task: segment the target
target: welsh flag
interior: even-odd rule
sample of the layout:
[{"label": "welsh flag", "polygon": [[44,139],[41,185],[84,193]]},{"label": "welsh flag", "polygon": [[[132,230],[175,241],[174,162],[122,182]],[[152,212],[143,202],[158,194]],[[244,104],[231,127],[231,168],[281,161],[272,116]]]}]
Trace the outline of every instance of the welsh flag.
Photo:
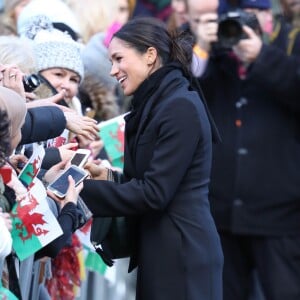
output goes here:
[{"label": "welsh flag", "polygon": [[30,190],[20,196],[20,198],[13,208],[11,213],[13,224],[12,236],[13,242],[13,247],[18,257],[21,261],[25,259],[36,252],[40,249],[45,246],[58,237],[63,233],[61,228],[55,216],[50,209],[46,197],[46,191],[42,183],[37,179],[36,177],[30,185]]},{"label": "welsh flag", "polygon": [[11,292],[7,289],[2,286],[1,285],[0,283],[0,299],[3,300],[18,300],[18,298]]},{"label": "welsh flag", "polygon": [[22,170],[18,177],[19,179],[27,189],[30,189],[32,183],[35,178],[40,170],[42,161],[44,157],[45,153],[45,151],[43,145],[35,143],[34,145],[33,143],[33,153],[32,155]]},{"label": "welsh flag", "polygon": [[104,147],[109,157],[112,166],[117,167],[123,169],[124,159],[124,140],[125,122],[124,118],[125,114],[113,118],[106,121],[104,121],[99,124],[99,128],[100,130],[99,134],[104,143]]}]

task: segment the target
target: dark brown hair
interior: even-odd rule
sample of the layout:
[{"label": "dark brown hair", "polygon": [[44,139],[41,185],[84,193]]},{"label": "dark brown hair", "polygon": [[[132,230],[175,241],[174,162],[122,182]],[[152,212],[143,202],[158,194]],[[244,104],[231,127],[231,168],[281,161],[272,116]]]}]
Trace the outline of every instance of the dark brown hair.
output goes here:
[{"label": "dark brown hair", "polygon": [[141,53],[145,53],[149,47],[154,47],[157,51],[163,65],[173,62],[179,62],[184,70],[188,74],[190,71],[190,67],[192,59],[192,36],[186,32],[168,32],[166,24],[158,19],[150,17],[136,17],[125,24],[119,31],[114,34],[114,37],[119,38]]}]

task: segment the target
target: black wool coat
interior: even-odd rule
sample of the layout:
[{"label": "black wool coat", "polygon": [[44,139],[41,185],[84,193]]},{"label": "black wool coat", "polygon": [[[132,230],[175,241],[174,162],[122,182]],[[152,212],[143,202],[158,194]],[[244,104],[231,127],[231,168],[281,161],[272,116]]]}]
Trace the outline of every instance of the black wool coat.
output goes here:
[{"label": "black wool coat", "polygon": [[125,145],[124,183],[119,184],[105,181],[85,180],[81,196],[95,216],[139,216],[135,254],[131,259],[131,263],[138,265],[137,284],[137,300],[222,300],[222,274],[223,258],[219,238],[210,211],[208,199],[208,188],[211,165],[211,139],[210,126],[205,109],[197,93],[189,90],[189,84],[179,70],[173,70],[164,77],[158,90],[147,100],[136,135],[130,149]]},{"label": "black wool coat", "polygon": [[219,230],[228,231],[232,233],[268,236],[276,236],[299,235],[300,203],[300,87],[300,57],[287,57],[284,51],[272,46],[264,45],[259,55],[253,64],[248,68],[246,78],[240,79],[238,75],[239,66],[236,58],[230,55],[222,54],[211,57],[205,74],[199,79],[212,114],[222,137],[222,143],[213,147],[213,159],[210,192],[210,201],[214,218]]}]

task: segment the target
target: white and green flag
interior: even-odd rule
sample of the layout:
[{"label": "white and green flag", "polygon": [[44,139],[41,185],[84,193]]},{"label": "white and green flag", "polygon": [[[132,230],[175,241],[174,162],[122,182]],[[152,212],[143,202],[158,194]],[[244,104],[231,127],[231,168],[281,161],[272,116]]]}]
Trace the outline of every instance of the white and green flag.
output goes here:
[{"label": "white and green flag", "polygon": [[15,205],[12,210],[13,228],[12,233],[13,243],[13,247],[19,259],[22,261],[42,248],[58,237],[63,233],[55,215],[53,213],[49,207],[46,197],[46,191],[42,183],[41,183],[36,177],[30,185],[30,188]]}]

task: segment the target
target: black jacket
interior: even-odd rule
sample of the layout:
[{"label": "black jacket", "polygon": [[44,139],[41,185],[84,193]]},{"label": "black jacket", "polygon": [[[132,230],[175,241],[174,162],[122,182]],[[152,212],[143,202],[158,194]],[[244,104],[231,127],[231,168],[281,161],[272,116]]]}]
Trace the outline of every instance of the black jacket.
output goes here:
[{"label": "black jacket", "polygon": [[[136,260],[138,267],[137,300],[197,300],[201,299],[220,300],[222,292],[222,253],[219,238],[210,211],[208,200],[208,187],[211,163],[211,140],[210,127],[205,110],[197,93],[189,90],[189,84],[178,69],[167,74],[161,82],[159,87],[147,101],[134,136],[129,137],[125,128],[126,143],[125,147],[124,182],[120,184],[104,181],[86,180],[81,195],[93,213],[98,216],[140,216],[140,222],[137,228],[137,256],[131,258]],[[128,137],[133,142],[128,145]]]},{"label": "black jacket", "polygon": [[212,171],[210,191],[210,199],[213,213],[218,229],[230,231],[234,233],[266,235],[284,235],[299,234],[300,206],[300,67],[299,58],[287,57],[282,50],[269,46],[264,46],[258,58],[250,67],[245,81],[238,78],[238,60],[227,54],[216,55],[211,57],[206,72],[200,80],[205,95],[211,112],[220,131],[223,143],[214,146]]},{"label": "black jacket", "polygon": [[21,130],[22,132],[22,138],[20,142],[20,145],[43,141],[52,138],[59,136],[65,128],[66,124],[66,120],[64,114],[60,108],[53,106],[41,106],[43,107],[30,108],[27,112],[24,124]]}]

